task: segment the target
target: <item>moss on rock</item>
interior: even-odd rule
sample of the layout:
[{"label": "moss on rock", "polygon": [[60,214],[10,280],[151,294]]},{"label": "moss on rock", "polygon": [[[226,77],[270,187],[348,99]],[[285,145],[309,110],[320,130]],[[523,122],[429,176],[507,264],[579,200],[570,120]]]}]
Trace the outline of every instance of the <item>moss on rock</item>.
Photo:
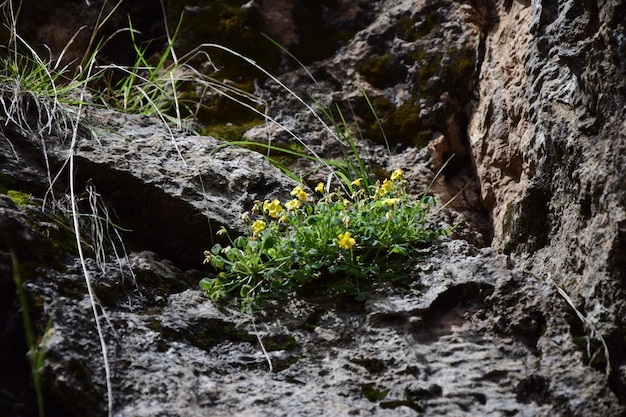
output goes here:
[{"label": "moss on rock", "polygon": [[367,57],[360,66],[359,71],[365,77],[368,82],[377,87],[382,88],[395,84],[403,80],[407,73],[406,67],[401,63],[397,57],[389,53],[386,53],[381,56],[375,56]]},{"label": "moss on rock", "polygon": [[6,195],[12,200],[15,205],[19,207],[33,205],[34,203],[32,200],[31,195],[29,194],[14,190],[7,190]]},{"label": "moss on rock", "polygon": [[[186,1],[174,1],[169,4],[172,19],[169,23],[171,27],[175,27],[179,15],[184,11],[182,28],[177,40],[177,46],[185,53],[204,43],[214,43],[225,46],[254,60],[263,67],[271,71],[277,69],[280,59],[280,51],[264,38],[261,34],[267,31],[263,17],[258,9],[254,7],[243,7],[248,2],[240,0],[217,0],[209,2],[196,0],[192,2]],[[228,54],[214,50],[209,50],[211,61],[220,68],[220,78],[232,79],[257,77],[259,73],[248,66],[240,59]]]},{"label": "moss on rock", "polygon": [[363,396],[372,402],[377,402],[385,399],[391,390],[388,388],[379,388],[373,383],[365,383],[361,385],[361,392]]},{"label": "moss on rock", "polygon": [[470,101],[473,87],[473,82],[477,76],[475,68],[475,51],[469,47],[465,47],[460,49],[453,47],[447,51],[447,61],[442,69],[442,81],[449,85],[455,96],[462,101],[465,102]]},{"label": "moss on rock", "polygon": [[415,42],[431,34],[436,32],[441,28],[441,24],[443,20],[442,16],[437,11],[432,11],[425,15],[419,14],[411,18],[407,18],[399,20],[395,27],[398,37],[403,40],[409,42]]},{"label": "moss on rock", "polygon": [[[420,109],[415,100],[410,100],[406,103],[397,107],[388,99],[384,97],[380,97],[372,100],[374,108],[381,122],[386,136],[390,143],[405,143],[420,147],[425,146],[431,138],[432,118],[428,117],[425,118],[420,116]],[[368,125],[366,129],[367,137],[381,144],[383,140],[382,132],[374,119]]]},{"label": "moss on rock", "polygon": [[214,137],[216,139],[228,142],[232,142],[242,140],[244,133],[249,129],[262,123],[261,119],[255,121],[240,123],[224,123],[212,124],[204,128],[200,132],[202,135]]}]

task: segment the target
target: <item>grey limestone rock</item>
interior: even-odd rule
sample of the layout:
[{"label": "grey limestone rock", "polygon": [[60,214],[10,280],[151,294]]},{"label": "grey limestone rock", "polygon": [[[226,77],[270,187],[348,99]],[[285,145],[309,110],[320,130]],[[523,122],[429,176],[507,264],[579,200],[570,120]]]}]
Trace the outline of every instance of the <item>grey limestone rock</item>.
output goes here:
[{"label": "grey limestone rock", "polygon": [[[28,368],[16,365],[27,352],[13,279],[12,251],[17,257],[35,328],[45,353],[41,376],[48,407],[64,416],[107,415],[104,362],[83,274],[84,268],[95,291],[110,366],[113,412],[115,416],[569,416],[626,416],[626,360],[623,343],[626,328],[624,195],[626,42],[624,1],[533,0],[471,1],[342,1],[328,27],[337,28],[354,17],[359,28],[309,65],[320,84],[311,83],[304,71],[285,72],[280,78],[305,98],[310,93],[326,106],[350,99],[366,137],[357,143],[367,160],[383,171],[402,166],[415,194],[420,194],[450,154],[458,155],[431,190],[448,205],[436,219],[450,223],[465,219],[454,238],[429,248],[426,257],[407,264],[405,280],[373,283],[365,302],[311,291],[270,305],[249,317],[228,306],[212,304],[197,288],[198,279],[212,271],[202,270],[202,251],[209,248],[221,226],[236,234],[243,230],[240,214],[258,200],[287,195],[294,184],[256,153],[223,145],[213,138],[168,131],[148,118],[90,110],[88,116],[101,127],[97,139],[82,135],[75,152],[75,178],[83,210],[90,190],[98,193],[119,225],[133,230],[124,234],[129,256],[88,252],[84,267],[76,254],[75,238],[60,219],[40,210],[51,177],[60,172],[53,188],[58,197],[67,192],[68,141],[59,136],[31,137],[4,119],[0,148],[0,192],[12,189],[32,194],[38,206],[20,207],[0,195],[0,353],[2,375],[10,375],[16,386],[0,381],[0,414],[25,416],[37,414],[28,393]],[[257,90],[270,104],[270,112],[324,157],[341,157],[341,151],[320,126],[273,82],[258,80]],[[297,45],[299,33],[291,12],[308,2],[298,1],[283,9],[279,0],[246,3],[263,15],[267,25],[287,24],[271,32]],[[385,153],[359,87],[372,98],[392,139],[392,156]],[[275,126],[263,125],[245,133],[251,140],[269,134],[278,142],[292,140]],[[273,367],[271,372],[259,340],[263,343]]]}]

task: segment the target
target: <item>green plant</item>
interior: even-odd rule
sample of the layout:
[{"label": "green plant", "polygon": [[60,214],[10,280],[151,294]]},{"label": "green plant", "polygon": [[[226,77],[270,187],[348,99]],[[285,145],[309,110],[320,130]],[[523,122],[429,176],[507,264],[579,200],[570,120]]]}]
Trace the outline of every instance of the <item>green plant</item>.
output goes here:
[{"label": "green plant", "polygon": [[[98,34],[123,1],[118,0],[108,13],[104,13],[104,5],[96,22],[87,47],[81,59],[65,63],[64,58],[79,32],[72,37],[58,56],[42,56],[20,36],[16,29],[21,7],[14,9],[12,1],[3,2],[0,6],[3,20],[10,34],[7,44],[0,47],[6,52],[0,59],[0,105],[8,119],[20,128],[36,134],[65,132],[61,139],[77,125],[84,125],[94,134],[97,123],[79,112],[77,107],[85,105],[133,114],[140,114],[158,118],[168,127],[173,126],[179,129],[189,128],[185,122],[197,113],[205,94],[209,92],[225,95],[250,105],[261,104],[250,94],[201,73],[189,63],[205,56],[210,63],[209,56],[198,47],[179,58],[174,49],[174,42],[183,19],[181,14],[178,25],[172,35],[166,25],[166,46],[155,63],[146,54],[147,47],[141,44],[136,36],[137,32],[129,18],[128,27],[118,30],[108,38],[100,38]],[[101,64],[100,52],[107,43],[124,33],[131,35],[129,41],[137,55],[133,66],[122,66],[115,63]],[[188,89],[202,92],[190,100],[183,100],[184,93],[180,90],[186,85]],[[33,107],[36,111],[35,117],[29,112]]]},{"label": "green plant", "polygon": [[243,215],[249,232],[231,241],[231,245],[224,247],[218,243],[205,253],[205,261],[220,272],[215,277],[202,279],[200,286],[214,302],[229,296],[236,298],[242,310],[249,312],[261,305],[262,300],[268,297],[283,298],[296,289],[315,280],[338,274],[346,278],[339,291],[356,293],[361,299],[360,280],[396,273],[394,267],[416,254],[440,236],[447,236],[451,230],[443,228],[433,228],[428,224],[429,212],[435,203],[435,199],[425,194],[415,201],[406,192],[407,181],[403,177],[403,171],[398,169],[387,179],[368,186],[360,176],[347,184],[351,194],[346,194],[339,188],[329,193],[324,183],[319,183],[314,192],[321,197],[316,200],[300,185],[292,190],[293,199],[286,201],[276,199],[256,203],[251,213]]},{"label": "green plant", "polygon": [[183,18],[182,14],[172,38],[167,32],[168,41],[165,49],[155,64],[151,64],[146,54],[147,47],[142,47],[136,39],[136,32],[129,17],[128,24],[128,31],[130,35],[130,40],[136,55],[135,64],[131,67],[122,67],[114,64],[108,65],[102,68],[112,71],[121,71],[122,76],[114,85],[109,82],[105,83],[106,88],[98,92],[98,97],[109,107],[131,114],[141,114],[160,117],[166,122],[180,124],[182,114],[190,115],[191,111],[185,108],[181,109],[181,105],[177,91],[183,80],[180,74],[176,74],[181,68],[176,57],[173,47],[175,38],[179,30]]},{"label": "green plant", "polygon": [[8,117],[20,127],[24,127],[28,122],[27,118],[15,117],[23,114],[20,99],[30,97],[38,110],[39,122],[52,122],[60,118],[66,121],[74,112],[64,106],[77,106],[84,103],[79,97],[79,90],[101,79],[106,73],[102,70],[94,71],[95,63],[100,48],[105,41],[95,42],[97,34],[121,3],[120,0],[107,15],[100,14],[93,30],[89,45],[80,62],[64,62],[64,57],[80,30],[69,40],[57,57],[43,57],[17,32],[17,23],[21,10],[21,3],[16,9],[11,1],[5,1],[0,6],[0,11],[4,25],[10,34],[7,44],[1,47],[6,50],[0,61],[0,81],[3,109]]},{"label": "green plant", "polygon": [[[235,141],[225,145],[254,146],[291,155],[317,162],[318,166],[313,171],[325,168],[330,171],[326,184],[320,182],[314,189],[320,199],[312,198],[302,185],[293,189],[291,200],[282,202],[278,199],[256,202],[251,213],[242,214],[248,232],[233,239],[229,235],[230,246],[217,244],[205,253],[205,261],[217,271],[217,275],[200,280],[200,288],[214,301],[234,297],[242,311],[249,312],[261,306],[264,299],[273,297],[282,298],[306,284],[335,275],[345,278],[339,281],[338,291],[355,293],[360,300],[364,297],[360,283],[364,279],[392,276],[398,272],[395,268],[439,237],[448,235],[452,229],[432,227],[428,222],[430,210],[435,204],[435,199],[428,195],[430,186],[420,199],[414,200],[406,192],[407,183],[401,170],[395,170],[390,177],[382,181],[378,179],[369,163],[362,157],[351,126],[338,103],[329,110],[312,97],[313,105],[307,103],[285,84],[245,57],[227,50],[261,71],[293,97],[323,126],[342,152],[342,159],[328,160],[318,155],[298,135],[281,125],[269,115],[259,113],[269,122],[277,124],[303,146],[303,152],[273,146],[270,140],[267,144],[245,141]],[[391,154],[387,138],[373,105],[362,87],[361,92],[374,116],[387,150]],[[318,84],[311,73],[289,52],[274,42],[284,52],[298,62],[314,83]],[[277,165],[294,180],[301,182],[288,167]],[[348,107],[355,121],[358,116],[348,101]],[[207,44],[209,48],[226,49],[218,45]],[[357,124],[359,139],[365,139]],[[223,227],[218,234],[228,234]]]},{"label": "green plant", "polygon": [[[11,0],[0,3],[0,12],[11,37],[3,47],[7,51],[0,60],[0,105],[3,123],[24,134],[39,139],[48,171],[49,188],[46,194],[55,199],[53,184],[60,178],[60,173],[51,173],[45,142],[56,136],[61,141],[70,140],[68,156],[62,169],[68,169],[70,209],[76,243],[91,304],[102,352],[107,391],[108,415],[113,416],[113,396],[107,347],[101,322],[106,313],[95,297],[83,251],[85,241],[82,237],[79,222],[82,217],[79,211],[74,183],[74,152],[79,136],[79,126],[93,127],[84,118],[84,105],[96,106],[88,97],[96,95],[94,88],[106,75],[109,68],[97,66],[96,58],[104,42],[95,42],[96,34],[120,4],[120,0],[108,15],[103,16],[104,4],[93,32],[89,47],[78,65],[62,64],[64,54],[75,38],[70,40],[58,57],[43,58],[17,32],[17,21],[21,6],[15,9]],[[40,344],[35,341],[26,298],[21,286],[22,281],[16,256],[11,252],[13,264],[13,278],[16,286],[23,319],[27,342],[30,350],[29,357],[40,417],[44,415],[43,397],[39,371],[44,359],[43,340]],[[23,195],[8,190],[7,194],[18,204],[26,201]],[[102,239],[93,242],[96,261],[101,253]],[[43,209],[59,210],[58,202],[48,205],[44,199]],[[99,235],[104,231],[101,227],[94,231],[94,235]],[[100,222],[97,213],[93,213],[96,224]],[[19,159],[18,154],[14,152],[15,159]]]},{"label": "green plant", "polygon": [[26,340],[28,347],[28,358],[31,371],[33,386],[36,397],[39,417],[44,417],[45,413],[43,392],[40,377],[41,368],[43,364],[45,351],[44,346],[46,341],[42,339],[40,343],[36,343],[35,335],[32,323],[26,295],[22,287],[23,282],[21,275],[19,262],[15,253],[12,249],[10,253],[12,263],[13,277],[13,281],[16,288],[18,299],[22,314],[22,318]]},{"label": "green plant", "polygon": [[6,195],[12,200],[15,205],[19,206],[23,206],[34,205],[32,198],[29,194],[24,193],[14,190],[7,190]]}]

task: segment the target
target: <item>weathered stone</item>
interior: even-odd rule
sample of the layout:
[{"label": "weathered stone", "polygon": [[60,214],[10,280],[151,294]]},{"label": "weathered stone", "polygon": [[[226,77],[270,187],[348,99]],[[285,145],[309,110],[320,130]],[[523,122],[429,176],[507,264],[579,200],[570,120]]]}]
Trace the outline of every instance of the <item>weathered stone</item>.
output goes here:
[{"label": "weathered stone", "polygon": [[[308,72],[301,70],[281,75],[280,80],[308,103],[315,99],[317,105],[334,111],[335,122],[341,124],[335,105],[339,107],[352,129],[357,147],[363,159],[373,167],[373,171],[381,176],[399,166],[406,170],[414,191],[419,194],[429,185],[439,168],[454,154],[436,187],[437,193],[465,215],[482,236],[475,236],[471,239],[480,245],[490,241],[490,228],[473,172],[471,157],[467,143],[467,126],[477,83],[484,36],[490,25],[489,8],[480,1],[473,6],[451,1],[424,2],[418,1],[389,2],[369,26],[355,35],[347,46],[341,49],[331,58],[310,64]],[[266,81],[259,94],[269,103],[268,112],[304,144],[319,155],[331,159],[344,159],[339,142],[333,135],[333,123],[321,115],[326,127],[297,99],[273,81]],[[249,140],[267,141],[268,135],[274,143],[288,144],[296,141],[291,133],[272,127],[251,128],[244,136]],[[391,157],[383,144],[383,135],[363,93],[367,95],[385,132],[393,153]],[[429,153],[421,154],[421,161],[409,161],[403,154],[413,155],[426,145],[436,142]],[[299,175],[312,171],[312,162],[298,161],[292,168]],[[323,171],[320,175],[310,177],[311,184],[324,179],[327,173]],[[318,81],[311,80],[309,73]]]},{"label": "weathered stone", "polygon": [[[219,240],[215,233],[222,227],[235,233],[241,233],[245,226],[240,216],[252,207],[254,201],[288,195],[295,184],[274,167],[260,154],[227,145],[209,137],[190,136],[169,131],[148,118],[97,113],[89,116],[96,132],[95,138],[85,137],[79,140],[75,153],[75,167],[76,195],[84,192],[87,186],[93,187],[110,207],[121,227],[131,229],[127,234],[128,239],[190,268],[201,264],[203,251]],[[46,157],[53,177],[60,171],[62,181],[54,185],[56,190],[68,186],[66,163],[69,153],[69,142],[50,142],[44,151],[40,138],[17,135],[1,143],[7,163],[3,168],[3,174],[20,182],[32,182],[31,191],[44,194],[49,177],[43,161]],[[21,161],[40,161],[38,175],[31,175],[32,166]]]},{"label": "weathered stone", "polygon": [[[300,293],[287,302],[274,302],[251,318],[225,305],[213,305],[196,287],[202,255],[219,226],[241,231],[239,215],[254,200],[287,194],[292,185],[257,154],[220,146],[213,138],[169,133],[146,118],[96,112],[89,116],[109,127],[97,140],[81,139],[76,150],[76,180],[80,193],[92,184],[122,225],[134,230],[125,235],[131,253],[126,257],[87,255],[84,267],[97,297],[111,367],[114,414],[121,416],[337,415],[434,416],[466,415],[623,416],[626,412],[624,253],[624,164],[626,51],[623,1],[449,1],[393,0],[342,2],[325,26],[340,30],[344,21],[366,26],[337,49],[337,43],[310,58],[316,85],[303,70],[282,74],[281,79],[304,99],[311,94],[325,107],[341,103],[345,115],[353,114],[343,99],[349,98],[366,138],[356,142],[367,161],[382,172],[402,166],[415,194],[421,193],[451,153],[458,155],[430,190],[450,205],[435,218],[450,224],[465,218],[456,235],[473,243],[451,240],[431,249],[426,260],[407,266],[408,279],[374,284],[365,303],[344,297]],[[64,415],[105,415],[107,398],[102,354],[77,248],[64,243],[74,235],[33,209],[19,208],[0,195],[0,285],[2,346],[17,340],[22,345],[3,350],[2,360],[19,362],[25,348],[12,280],[11,248],[23,266],[23,287],[32,303],[37,337],[46,334],[42,379],[48,408]],[[43,198],[48,187],[47,163],[56,174],[66,159],[69,145],[61,137],[27,138],[3,118],[4,137],[0,142],[0,191],[15,189]],[[274,82],[259,80],[258,92],[270,102],[269,112],[321,156],[344,157],[323,126]],[[289,46],[305,44],[306,29],[299,26],[296,9],[309,2],[253,1],[228,4],[236,13],[260,15],[272,34]],[[2,385],[0,414],[36,415],[27,398]],[[366,90],[392,140],[392,156],[383,149],[359,85]],[[265,125],[249,130],[246,137],[287,145],[295,139],[275,126]],[[28,384],[28,367],[0,364],[22,392]],[[55,194],[65,193],[67,175],[58,177]],[[257,337],[263,342],[274,368],[271,373]],[[309,169],[304,162],[296,174]]]},{"label": "weathered stone", "polygon": [[[511,414],[580,416],[601,414],[617,416],[621,409],[614,395],[608,393],[607,381],[601,371],[586,366],[574,341],[570,323],[577,320],[554,286],[537,280],[512,265],[508,258],[486,249],[479,251],[462,242],[452,241],[433,251],[431,258],[420,265],[402,286],[380,285],[365,304],[346,304],[340,299],[302,299],[249,316],[224,308],[218,308],[194,289],[171,295],[165,305],[133,296],[127,299],[119,286],[120,302],[105,309],[108,322],[101,318],[109,348],[116,416],[176,415],[293,415],[296,403],[301,416],[350,415],[357,412],[369,415],[406,416],[420,412],[430,416]],[[47,334],[44,379],[70,415],[99,414],[105,409],[102,364],[88,299],[60,297],[53,292],[62,276],[48,275],[29,287],[43,298],[44,311],[55,311]],[[140,277],[144,267],[155,269],[149,254],[132,254],[131,261]],[[132,295],[149,291],[154,282],[139,278],[127,291]],[[89,264],[95,282],[120,276],[113,267],[104,274]],[[258,333],[275,368],[270,372],[257,339]],[[181,274],[171,267],[160,266],[162,275]],[[80,274],[80,265],[68,265],[68,273]]]},{"label": "weathered stone", "polygon": [[[498,19],[486,40],[486,52],[480,78],[480,102],[470,124],[469,136],[485,203],[493,215],[494,248],[519,254],[536,274],[545,277],[550,276],[570,294],[609,339],[622,340],[624,333],[625,295],[624,291],[623,226],[626,215],[623,196],[626,131],[623,123],[626,98],[622,39],[626,35],[622,19],[624,2],[609,1],[599,4],[574,1],[527,2],[498,2]],[[624,360],[623,348],[615,348],[613,366],[617,369]]]}]

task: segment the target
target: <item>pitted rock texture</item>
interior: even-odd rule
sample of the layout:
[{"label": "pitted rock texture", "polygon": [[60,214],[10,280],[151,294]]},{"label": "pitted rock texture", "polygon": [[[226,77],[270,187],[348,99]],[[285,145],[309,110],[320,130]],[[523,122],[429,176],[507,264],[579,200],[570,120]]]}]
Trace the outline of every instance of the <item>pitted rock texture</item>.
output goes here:
[{"label": "pitted rock texture", "polygon": [[[152,119],[97,111],[86,116],[96,129],[93,137],[86,132],[79,138],[74,154],[75,166],[74,177],[77,194],[85,193],[88,188],[99,194],[105,204],[113,208],[111,212],[119,226],[126,229],[125,238],[175,261],[182,267],[191,268],[202,262],[202,252],[220,239],[216,233],[222,226],[233,233],[242,233],[246,227],[240,215],[251,208],[255,201],[287,196],[296,183],[285,176],[260,154],[226,144],[209,137],[191,136],[163,128]],[[44,196],[51,178],[58,177],[51,190],[66,190],[69,185],[68,171],[69,141],[56,137],[42,139],[17,132],[8,132],[7,139],[0,144],[6,162],[3,173],[22,185],[22,191]]]},{"label": "pitted rock texture", "polygon": [[[344,21],[359,20],[309,67],[318,85],[303,70],[284,73],[279,78],[306,99],[310,94],[326,107],[340,102],[345,115],[354,113],[365,137],[356,141],[367,161],[380,173],[402,166],[415,194],[422,193],[449,155],[457,154],[431,190],[449,205],[436,218],[452,224],[464,218],[458,234],[472,243],[451,240],[429,250],[427,259],[407,263],[408,279],[374,285],[365,304],[313,292],[297,294],[289,302],[276,302],[251,317],[211,303],[198,290],[202,257],[220,226],[241,231],[240,214],[255,200],[287,194],[293,184],[256,154],[222,147],[212,138],[168,132],[147,118],[95,112],[106,127],[97,141],[82,139],[75,151],[76,177],[82,210],[96,191],[120,225],[134,230],[126,235],[129,254],[88,252],[84,268],[95,290],[111,368],[113,412],[115,416],[330,416],[477,416],[626,416],[626,331],[624,194],[626,42],[624,1],[535,0],[469,1],[375,0],[341,3],[328,26],[340,30]],[[11,189],[33,194],[34,207],[16,207],[6,196],[0,196],[0,277],[2,370],[15,384],[0,383],[0,415],[36,416],[24,358],[27,352],[13,279],[18,268],[45,355],[41,375],[49,416],[107,415],[104,363],[75,241],[62,210],[53,215],[40,211],[51,177],[62,171],[53,188],[59,208],[66,209],[67,176],[63,171],[69,144],[54,132],[33,138],[2,116],[0,192]],[[259,79],[252,84],[270,105],[268,111],[323,157],[343,157],[335,140],[290,95],[270,81]],[[272,32],[295,45],[305,40],[297,25],[296,8],[311,2],[301,1],[279,12],[281,0],[226,3],[225,11],[214,18],[247,45],[251,26],[236,27],[236,21],[288,26]],[[245,137],[287,143],[294,139],[273,125],[251,128]],[[360,87],[368,94],[391,140],[392,156],[387,155]],[[81,217],[86,249],[97,240],[98,217]],[[47,13],[38,13],[34,22],[45,33],[55,32],[41,22]],[[271,372],[258,339],[262,341],[274,368]],[[199,17],[209,9],[192,6],[189,11]],[[282,70],[292,70],[283,55]]]},{"label": "pitted rock texture", "polygon": [[[498,2],[497,19],[486,40],[486,52],[480,76],[480,100],[472,119],[468,133],[485,204],[492,214],[494,237],[491,247],[520,255],[534,272],[545,277],[549,275],[568,292],[610,339],[621,340],[624,335],[625,294],[624,289],[624,222],[626,218],[624,199],[626,132],[624,121],[626,98],[626,62],[624,58],[624,2],[608,1],[601,4],[573,1],[548,2],[544,1],[522,2]],[[624,349],[616,348],[613,366],[616,370],[624,365]]]},{"label": "pitted rock texture", "polygon": [[[399,167],[405,169],[413,193],[422,193],[448,159],[448,165],[432,188],[437,195],[455,209],[455,218],[460,212],[465,223],[470,223],[472,231],[463,234],[480,247],[490,243],[491,237],[489,216],[483,205],[480,189],[475,177],[468,142],[467,127],[474,101],[486,34],[492,24],[491,9],[485,1],[472,2],[403,0],[387,2],[370,25],[357,33],[344,48],[339,49],[331,58],[314,62],[305,70],[301,69],[280,75],[280,81],[305,101],[310,97],[314,98],[313,110],[319,105],[328,109],[339,108],[355,133],[356,145],[362,157],[379,175]],[[340,145],[332,133],[335,128],[328,120],[326,127],[299,100],[274,81],[268,80],[261,85],[260,94],[268,102],[268,111],[286,130],[267,123],[250,129],[243,135],[247,139],[265,142],[269,136],[274,143],[293,143],[293,132],[300,141],[326,159],[344,159]],[[291,168],[296,174],[303,175],[311,171],[312,163],[298,160]],[[308,178],[312,185],[325,179],[327,172],[323,171]],[[385,136],[392,151],[391,158],[384,143]],[[340,122],[338,111],[334,110],[335,121]]]},{"label": "pitted rock texture", "polygon": [[[451,241],[434,250],[430,259],[417,267],[411,279],[398,286],[382,283],[364,304],[345,299],[303,299],[249,316],[227,309],[217,308],[195,290],[185,290],[164,300],[136,296],[154,285],[151,277],[155,259],[146,252],[130,255],[139,277],[106,309],[110,325],[106,330],[112,369],[116,416],[196,416],[207,415],[338,416],[361,415],[408,416],[493,415],[566,416],[619,415],[622,409],[608,387],[603,371],[588,367],[574,341],[569,321],[577,320],[554,286],[536,280],[512,265],[510,259],[487,250],[479,251],[460,241]],[[97,389],[89,402],[75,403],[74,415],[104,409],[97,399],[102,398],[102,365],[92,324],[84,312],[90,308],[87,298],[71,298],[54,295],[54,282],[42,283],[51,292],[37,293],[46,309],[56,303],[56,310],[46,343],[47,359],[44,374],[56,393],[69,398],[80,398],[88,386]],[[99,291],[108,283],[117,288],[116,272],[94,275]],[[170,286],[181,272],[164,264],[159,270],[171,276]],[[256,336],[262,340],[275,369],[271,373]],[[74,374],[91,376],[85,381],[74,381]]]}]

